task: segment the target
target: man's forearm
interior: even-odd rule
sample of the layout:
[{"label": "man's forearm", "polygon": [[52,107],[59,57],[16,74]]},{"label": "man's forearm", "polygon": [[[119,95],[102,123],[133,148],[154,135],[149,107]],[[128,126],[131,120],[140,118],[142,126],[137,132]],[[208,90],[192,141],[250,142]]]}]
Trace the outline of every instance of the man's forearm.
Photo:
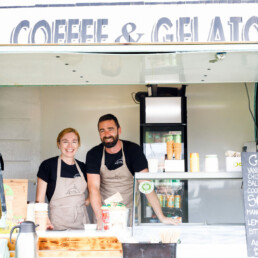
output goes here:
[{"label": "man's forearm", "polygon": [[102,205],[100,192],[97,190],[91,190],[90,193],[90,202],[93,210],[96,217],[97,221],[102,219],[101,205]]},{"label": "man's forearm", "polygon": [[164,215],[160,206],[160,203],[156,194],[155,191],[150,192],[152,193],[146,194],[146,197],[151,205],[156,215],[159,219],[161,221],[164,217]]}]

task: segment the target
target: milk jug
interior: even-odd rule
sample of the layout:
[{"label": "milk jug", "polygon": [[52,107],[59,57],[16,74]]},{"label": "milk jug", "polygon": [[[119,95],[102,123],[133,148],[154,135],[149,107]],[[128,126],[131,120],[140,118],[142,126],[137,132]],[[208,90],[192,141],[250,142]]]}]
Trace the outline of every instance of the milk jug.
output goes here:
[{"label": "milk jug", "polygon": [[11,239],[14,229],[18,228],[19,230],[18,237],[17,235],[15,246],[15,258],[38,258],[37,249],[37,244],[38,238],[35,230],[36,226],[34,222],[30,221],[24,221],[19,225],[15,226],[11,229],[10,236],[10,242],[12,243]]}]

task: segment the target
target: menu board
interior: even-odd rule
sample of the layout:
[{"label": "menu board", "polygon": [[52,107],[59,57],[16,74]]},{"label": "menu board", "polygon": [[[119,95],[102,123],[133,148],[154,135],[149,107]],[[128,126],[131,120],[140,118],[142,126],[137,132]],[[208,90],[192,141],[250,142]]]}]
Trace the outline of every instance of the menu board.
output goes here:
[{"label": "menu board", "polygon": [[248,257],[258,257],[258,152],[242,152],[241,156],[242,168],[243,183],[244,193],[245,220],[246,230],[246,235],[247,247]]}]

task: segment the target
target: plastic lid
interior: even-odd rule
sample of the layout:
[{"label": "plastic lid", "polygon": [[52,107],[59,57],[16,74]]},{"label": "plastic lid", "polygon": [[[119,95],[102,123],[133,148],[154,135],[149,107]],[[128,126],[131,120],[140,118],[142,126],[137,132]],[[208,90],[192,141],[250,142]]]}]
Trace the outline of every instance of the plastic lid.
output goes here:
[{"label": "plastic lid", "polygon": [[217,158],[217,154],[207,154],[209,155],[205,155],[205,158]]},{"label": "plastic lid", "polygon": [[20,231],[18,232],[22,233],[26,233],[35,232],[35,230],[36,226],[34,222],[30,221],[25,221],[21,223],[20,226]]}]

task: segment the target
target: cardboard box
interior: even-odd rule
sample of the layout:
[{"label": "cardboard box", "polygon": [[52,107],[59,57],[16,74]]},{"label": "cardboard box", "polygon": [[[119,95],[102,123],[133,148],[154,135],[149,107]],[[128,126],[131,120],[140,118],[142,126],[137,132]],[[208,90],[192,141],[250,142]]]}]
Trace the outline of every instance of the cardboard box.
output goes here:
[{"label": "cardboard box", "polygon": [[185,171],[184,160],[165,160],[165,172],[183,172]]},{"label": "cardboard box", "polygon": [[231,172],[243,171],[242,170],[241,157],[226,157],[226,171]]},{"label": "cardboard box", "polygon": [[26,179],[3,179],[5,195],[7,210],[7,220],[11,220],[14,222],[18,222],[20,218],[21,219],[26,219],[27,211],[27,204],[28,184],[28,180]]}]

